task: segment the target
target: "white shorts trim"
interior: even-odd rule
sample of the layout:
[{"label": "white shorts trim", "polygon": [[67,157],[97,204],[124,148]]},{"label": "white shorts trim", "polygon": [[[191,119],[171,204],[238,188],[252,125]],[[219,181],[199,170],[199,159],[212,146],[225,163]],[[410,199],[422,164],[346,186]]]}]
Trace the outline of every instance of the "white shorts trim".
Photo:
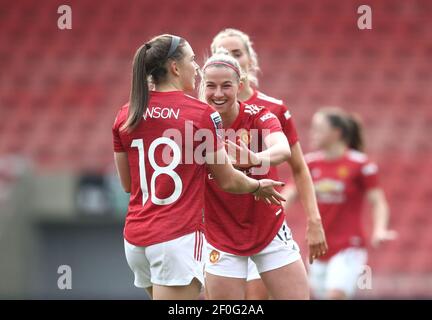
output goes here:
[{"label": "white shorts trim", "polygon": [[315,297],[319,299],[325,299],[327,291],[337,289],[343,291],[349,299],[353,297],[358,287],[357,283],[360,275],[367,261],[367,251],[363,248],[355,248],[353,247],[342,250],[327,261],[316,261],[311,265],[309,267],[309,276],[312,290]]},{"label": "white shorts trim", "polygon": [[136,246],[124,240],[125,253],[128,264],[134,274],[134,286],[141,288],[146,288],[150,287],[154,284],[168,286],[182,286],[190,284],[193,278],[197,278],[204,286],[204,277],[203,248],[206,244],[204,236],[202,232],[196,231],[196,232],[165,242],[145,247]]},{"label": "white shorts trim", "polygon": [[249,279],[249,260],[256,265],[256,270],[259,279],[259,274],[279,268],[301,259],[299,247],[292,237],[291,231],[284,221],[278,233],[269,245],[257,254],[250,256],[240,256],[232,254],[220,250],[207,243],[207,251],[208,251],[205,268],[205,271],[211,274],[226,277]]}]

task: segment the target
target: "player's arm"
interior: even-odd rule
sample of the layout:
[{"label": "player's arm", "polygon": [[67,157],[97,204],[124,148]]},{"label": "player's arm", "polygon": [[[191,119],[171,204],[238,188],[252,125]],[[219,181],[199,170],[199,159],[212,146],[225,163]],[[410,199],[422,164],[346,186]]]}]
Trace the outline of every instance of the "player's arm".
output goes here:
[{"label": "player's arm", "polygon": [[308,167],[304,159],[303,153],[299,141],[292,146],[291,153],[291,157],[288,159],[295,183],[296,189],[293,185],[288,189],[281,192],[287,199],[285,210],[294,201],[297,196],[299,197],[307,217],[307,223],[306,238],[309,248],[309,259],[311,264],[315,259],[325,254],[328,248],[317,203],[313,184]]},{"label": "player's arm", "polygon": [[215,152],[206,152],[206,160],[209,170],[216,182],[224,191],[237,194],[252,193],[258,198],[262,198],[265,202],[280,205],[284,199],[273,187],[285,185],[281,182],[279,182],[268,179],[256,180],[247,176],[233,167],[224,148],[220,148]]},{"label": "player's arm", "polygon": [[284,133],[282,131],[278,132],[274,132],[267,135],[264,140],[267,149],[261,152],[257,153],[258,158],[260,161],[260,163],[268,163],[272,166],[275,166],[283,162],[288,160],[291,155],[290,147],[287,139]]},{"label": "player's arm", "polygon": [[250,150],[246,144],[240,139],[238,145],[228,140],[227,143],[230,154],[237,155],[230,160],[235,164],[236,167],[240,167],[247,168],[247,167],[264,165],[269,166],[275,166],[287,160],[291,156],[291,152],[287,138],[282,132],[274,132],[267,135],[264,139],[264,143],[266,147],[266,150],[256,153]]},{"label": "player's arm", "polygon": [[371,206],[373,219],[373,228],[371,244],[375,247],[379,246],[383,241],[392,240],[397,237],[397,232],[392,230],[388,230],[389,218],[390,214],[389,211],[389,207],[383,191],[381,188],[378,187],[368,190],[367,195],[367,199]]},{"label": "player's arm", "polygon": [[131,191],[131,181],[130,172],[127,153],[125,152],[115,152],[114,154],[114,158],[117,171],[118,174],[121,182],[121,184],[125,192],[130,193]]}]

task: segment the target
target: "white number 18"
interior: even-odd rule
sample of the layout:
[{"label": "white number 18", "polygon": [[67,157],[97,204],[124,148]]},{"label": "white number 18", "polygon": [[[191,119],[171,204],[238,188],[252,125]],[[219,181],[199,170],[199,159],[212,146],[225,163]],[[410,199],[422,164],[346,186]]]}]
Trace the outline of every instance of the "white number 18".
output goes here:
[{"label": "white number 18", "polygon": [[[154,171],[151,177],[150,187],[151,201],[157,205],[169,205],[176,201],[180,197],[182,190],[182,182],[180,176],[173,170],[179,165],[181,158],[181,152],[179,146],[171,139],[165,137],[161,137],[154,140],[150,145],[148,152],[148,159]],[[131,147],[138,147],[140,181],[140,185],[142,193],[143,205],[147,202],[149,195],[146,175],[145,166],[145,155],[143,139],[134,139],[131,144]],[[171,177],[175,186],[174,191],[168,198],[161,199],[156,196],[156,179],[160,174],[165,174]],[[171,163],[167,167],[162,167],[157,164],[154,157],[156,148],[162,144],[168,145],[173,151],[173,158]]]}]

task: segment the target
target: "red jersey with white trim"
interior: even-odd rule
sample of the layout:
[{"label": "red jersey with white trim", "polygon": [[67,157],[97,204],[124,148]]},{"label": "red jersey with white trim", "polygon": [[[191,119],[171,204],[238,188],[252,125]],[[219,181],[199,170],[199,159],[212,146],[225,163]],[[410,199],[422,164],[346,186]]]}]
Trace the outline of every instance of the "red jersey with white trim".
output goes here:
[{"label": "red jersey with white trim", "polygon": [[366,192],[371,189],[378,187],[378,169],[376,164],[370,161],[365,154],[354,150],[348,150],[341,158],[333,160],[325,159],[324,153],[320,151],[308,154],[304,157],[307,163],[311,173],[316,193],[318,204],[322,219],[323,225],[326,235],[329,251],[322,259],[326,260],[341,250],[350,247],[365,247],[365,239],[361,215]]},{"label": "red jersey with white trim", "polygon": [[284,105],[282,100],[277,99],[266,95],[258,90],[254,90],[253,95],[247,100],[243,102],[246,104],[253,104],[259,106],[263,106],[271,112],[276,115],[280,122],[283,130],[289,142],[290,146],[292,146],[298,142],[299,140],[296,128],[290,112],[287,106]]},{"label": "red jersey with white trim", "polygon": [[[204,160],[199,164],[194,157],[194,152],[204,147],[213,152],[222,146],[216,135],[216,129],[221,122],[220,115],[209,106],[179,91],[171,92],[151,92],[148,107],[141,121],[136,128],[130,133],[120,129],[128,117],[128,103],[120,109],[112,129],[113,136],[114,152],[127,152],[131,181],[131,191],[130,198],[124,231],[124,236],[127,241],[137,246],[146,246],[171,240],[202,229],[202,224],[204,205],[204,195],[202,191],[205,185],[207,171]],[[205,138],[193,137],[198,130],[207,132]]]},{"label": "red jersey with white trim", "polygon": [[[266,247],[275,237],[285,218],[282,208],[276,205],[269,205],[261,201],[256,201],[251,193],[239,195],[223,192],[209,174],[207,181],[205,216],[205,233],[207,241],[217,249],[233,254],[245,256],[256,254]],[[239,114],[230,128],[225,128],[225,138],[228,130],[233,129],[237,137],[250,147],[257,144],[253,139],[262,141],[264,133],[282,132],[281,127],[277,117],[265,108],[240,103]],[[252,170],[242,170],[245,174],[257,179],[262,179],[266,178],[277,179],[276,167],[271,167],[267,173],[261,172],[259,176]],[[258,152],[262,150],[262,144],[258,144]]]}]

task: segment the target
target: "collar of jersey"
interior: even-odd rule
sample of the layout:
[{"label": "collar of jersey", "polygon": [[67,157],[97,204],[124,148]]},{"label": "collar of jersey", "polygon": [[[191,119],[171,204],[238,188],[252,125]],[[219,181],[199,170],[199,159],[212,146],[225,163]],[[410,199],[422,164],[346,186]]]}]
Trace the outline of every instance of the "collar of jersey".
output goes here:
[{"label": "collar of jersey", "polygon": [[161,95],[178,94],[182,94],[185,92],[178,90],[174,90],[176,91],[164,91],[166,92],[158,91],[150,91],[152,95],[153,94]]}]

